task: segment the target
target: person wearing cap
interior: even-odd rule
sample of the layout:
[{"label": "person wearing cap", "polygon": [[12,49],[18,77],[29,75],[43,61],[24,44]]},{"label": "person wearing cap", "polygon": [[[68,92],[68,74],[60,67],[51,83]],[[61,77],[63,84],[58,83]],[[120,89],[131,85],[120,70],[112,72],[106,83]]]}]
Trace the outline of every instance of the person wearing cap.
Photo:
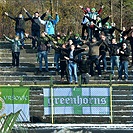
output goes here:
[{"label": "person wearing cap", "polygon": [[75,48],[77,48],[82,45],[82,40],[79,34],[77,32],[72,39],[73,43],[75,46]]},{"label": "person wearing cap", "polygon": [[113,34],[116,28],[115,29],[115,25],[114,22],[111,26],[109,22],[106,22],[104,26],[103,24],[103,28],[102,26],[101,28],[97,26],[97,27],[99,30],[100,32],[101,30],[101,34],[104,34],[108,40],[110,45],[112,41],[112,40],[114,37],[114,35]]},{"label": "person wearing cap", "polygon": [[14,39],[12,39],[8,37],[4,34],[3,37],[4,35],[5,39],[9,41],[10,43],[11,41],[12,47],[11,51],[12,49],[12,67],[17,67],[18,69],[19,65],[19,61],[20,53],[20,47],[22,46],[22,42],[25,40],[25,36],[23,39],[19,39],[19,36],[16,35]]},{"label": "person wearing cap", "polygon": [[90,40],[92,40],[92,38],[94,35],[95,30],[94,32],[95,29],[94,24],[96,24],[96,19],[98,15],[100,15],[104,6],[102,5],[99,11],[97,13],[96,8],[91,8],[91,11],[89,12],[89,16],[92,21],[90,23]]},{"label": "person wearing cap", "polygon": [[55,35],[55,26],[59,21],[59,16],[57,12],[56,11],[55,19],[53,19],[51,15],[48,15],[47,20],[45,20],[39,19],[42,25],[43,24],[45,27],[45,32],[49,35]]},{"label": "person wearing cap", "polygon": [[38,37],[27,34],[28,33],[25,34],[27,38],[34,39],[36,42],[37,40],[37,60],[39,63],[39,71],[37,72],[42,73],[43,71],[43,58],[45,62],[45,72],[49,72],[48,65],[48,48],[50,47],[49,40],[49,39],[44,32],[42,32],[40,37],[38,39]]},{"label": "person wearing cap", "polygon": [[[17,37],[18,35],[20,39],[23,39],[24,38],[25,28],[25,22],[29,20],[29,18],[24,18],[22,13],[20,12],[18,15],[18,17],[15,17],[11,15],[6,12],[5,11],[5,15],[9,17],[11,19],[15,21],[15,30]],[[24,50],[24,40],[22,43],[22,47]]]},{"label": "person wearing cap", "polygon": [[[111,16],[111,15],[107,17],[102,19],[99,14],[96,18],[96,23],[95,27],[94,38],[95,36],[97,40],[100,40],[100,32],[102,31],[99,31],[99,28],[102,28],[105,23],[107,23],[107,22]],[[98,29],[97,27],[98,25]]]}]

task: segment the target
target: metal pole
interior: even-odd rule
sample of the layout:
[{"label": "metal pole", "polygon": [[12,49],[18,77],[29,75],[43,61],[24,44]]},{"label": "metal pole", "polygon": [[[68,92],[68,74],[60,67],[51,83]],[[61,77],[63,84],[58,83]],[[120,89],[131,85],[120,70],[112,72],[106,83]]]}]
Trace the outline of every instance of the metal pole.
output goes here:
[{"label": "metal pole", "polygon": [[111,124],[113,124],[113,109],[112,96],[112,73],[110,76],[110,114],[111,120]]},{"label": "metal pole", "polygon": [[51,75],[50,89],[51,91],[51,121],[53,125],[54,123],[54,108],[53,105],[54,107],[53,100],[53,80]]}]

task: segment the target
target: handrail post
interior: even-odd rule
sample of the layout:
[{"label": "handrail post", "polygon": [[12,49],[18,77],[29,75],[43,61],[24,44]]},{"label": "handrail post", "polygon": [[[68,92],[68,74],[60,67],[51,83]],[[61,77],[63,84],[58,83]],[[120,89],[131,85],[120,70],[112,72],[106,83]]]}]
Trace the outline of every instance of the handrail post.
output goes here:
[{"label": "handrail post", "polygon": [[51,121],[53,125],[54,123],[54,109],[53,105],[54,107],[53,100],[53,77],[51,75],[50,82],[50,86],[51,98]]},{"label": "handrail post", "polygon": [[112,96],[112,76],[114,75],[110,74],[110,85],[109,83],[110,87],[110,114],[111,120],[111,124],[113,124],[113,109]]}]

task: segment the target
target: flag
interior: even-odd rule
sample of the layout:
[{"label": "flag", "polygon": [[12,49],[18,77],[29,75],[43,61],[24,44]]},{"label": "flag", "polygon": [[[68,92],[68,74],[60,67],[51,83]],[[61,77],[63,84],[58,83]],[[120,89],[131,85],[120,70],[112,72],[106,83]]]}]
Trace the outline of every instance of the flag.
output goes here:
[{"label": "flag", "polygon": [[5,115],[9,115],[11,113],[15,113],[20,110],[23,110],[20,113],[19,117],[18,117],[17,121],[29,121],[29,88],[21,87],[1,87],[0,90],[0,115],[7,114]]}]

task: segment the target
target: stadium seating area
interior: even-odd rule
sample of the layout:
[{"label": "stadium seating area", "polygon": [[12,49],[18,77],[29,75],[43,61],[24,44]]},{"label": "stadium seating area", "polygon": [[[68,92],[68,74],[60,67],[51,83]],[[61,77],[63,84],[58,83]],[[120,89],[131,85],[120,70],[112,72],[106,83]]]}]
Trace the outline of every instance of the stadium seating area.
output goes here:
[{"label": "stadium seating area", "polygon": [[[48,56],[49,68],[50,72],[38,73],[38,66],[36,54],[36,50],[31,49],[31,44],[26,44],[25,49],[21,50],[20,57],[20,67],[18,68],[12,68],[11,65],[12,59],[11,50],[11,44],[10,44],[7,42],[1,42],[0,45],[0,84],[3,85],[19,85],[20,83],[24,85],[39,85],[48,84],[50,83],[50,79],[51,75],[53,78],[53,82],[56,84],[61,84],[60,79],[60,74],[57,74],[55,70],[53,58],[54,56],[54,50],[51,50],[51,51]],[[113,84],[120,83],[118,84],[122,84],[126,82],[124,81],[118,82],[117,79],[118,78],[117,71],[116,72],[115,77],[111,78],[110,75],[110,60],[108,55],[107,58],[107,66],[108,64],[107,72],[103,72],[102,75],[102,77],[98,77],[96,72],[96,76],[92,77],[90,77],[90,84],[95,83],[99,83],[101,84],[108,83],[106,84],[110,83],[110,79],[111,80]],[[133,70],[132,66],[131,69],[129,66],[129,79],[126,83],[132,84],[133,82]],[[45,69],[45,65],[44,63],[44,67]],[[102,69],[102,64],[101,67]],[[130,57],[131,59],[131,56]]]}]

